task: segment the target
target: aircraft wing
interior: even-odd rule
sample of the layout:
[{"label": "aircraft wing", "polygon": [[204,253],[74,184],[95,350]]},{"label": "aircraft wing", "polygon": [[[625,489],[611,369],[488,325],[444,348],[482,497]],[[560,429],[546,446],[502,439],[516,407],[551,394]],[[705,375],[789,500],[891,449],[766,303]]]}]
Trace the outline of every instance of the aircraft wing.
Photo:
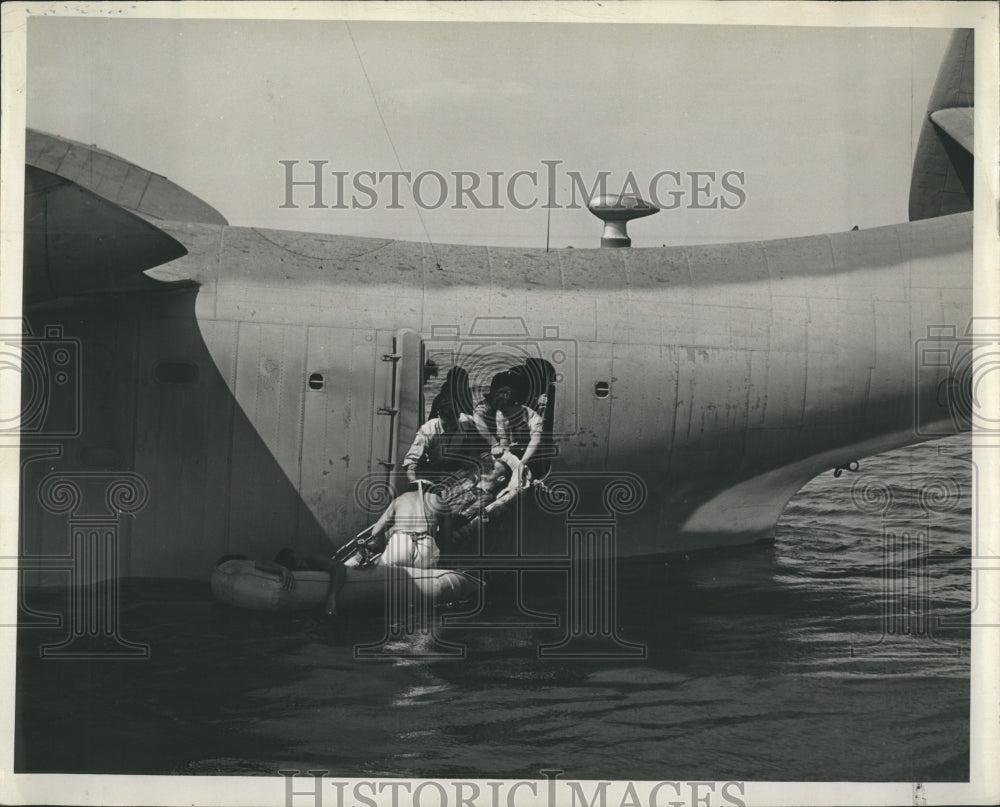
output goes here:
[{"label": "aircraft wing", "polygon": [[970,107],[953,108],[936,110],[930,116],[930,120],[940,129],[948,135],[966,150],[970,155],[974,155],[974,109]]},{"label": "aircraft wing", "polygon": [[25,144],[26,163],[76,183],[110,202],[148,218],[208,224],[227,225],[227,221],[219,212],[196,196],[164,177],[99,148],[27,128]]},{"label": "aircraft wing", "polygon": [[188,251],[178,241],[136,215],[73,182],[29,164],[26,168],[25,188],[24,302],[28,306],[52,299],[89,293],[118,292],[141,290],[160,285],[141,274],[146,270],[185,255]]},{"label": "aircraft wing", "polygon": [[90,294],[161,290],[165,285],[145,275],[146,271],[188,254],[186,247],[155,225],[157,220],[223,225],[228,221],[208,204],[166,178],[95,147],[28,128],[25,143],[26,158],[24,280],[24,300],[27,307],[52,299]]}]

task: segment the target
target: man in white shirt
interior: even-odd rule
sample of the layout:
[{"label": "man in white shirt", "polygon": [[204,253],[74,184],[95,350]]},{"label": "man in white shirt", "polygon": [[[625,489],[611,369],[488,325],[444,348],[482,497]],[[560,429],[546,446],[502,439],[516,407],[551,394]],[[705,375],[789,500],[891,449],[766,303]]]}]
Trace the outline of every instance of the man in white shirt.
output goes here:
[{"label": "man in white shirt", "polygon": [[419,428],[411,446],[402,463],[410,483],[415,484],[419,476],[430,478],[468,466],[471,460],[476,457],[481,443],[472,418],[464,414],[456,415],[453,401],[446,399],[439,404],[439,417],[429,420]]},{"label": "man in white shirt", "polygon": [[403,493],[393,501],[372,528],[371,544],[385,546],[380,563],[387,566],[406,566],[422,568],[435,568],[440,554],[437,537],[447,541],[450,536],[450,512],[439,494],[430,491],[421,479],[418,483],[418,490]]}]

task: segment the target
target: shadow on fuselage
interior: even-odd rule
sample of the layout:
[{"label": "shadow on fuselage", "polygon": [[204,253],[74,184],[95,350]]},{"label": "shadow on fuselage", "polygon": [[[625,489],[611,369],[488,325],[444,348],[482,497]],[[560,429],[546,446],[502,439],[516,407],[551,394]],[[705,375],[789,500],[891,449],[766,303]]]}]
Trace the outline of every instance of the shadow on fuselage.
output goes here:
[{"label": "shadow on fuselage", "polygon": [[[113,523],[117,542],[117,576],[184,577],[206,579],[216,558],[229,552],[267,558],[284,545],[307,551],[329,551],[330,544],[317,521],[244,412],[207,349],[194,310],[199,288],[187,285],[151,294],[109,295],[48,305],[27,315],[34,335],[58,325],[63,340],[77,343],[79,356],[75,400],[52,399],[62,412],[51,414],[50,421],[75,422],[75,433],[59,436],[24,434],[21,451],[21,554],[35,560],[73,554],[68,521],[98,515]],[[116,474],[136,473],[148,488],[148,503],[133,516],[109,513],[105,495]],[[72,513],[54,513],[39,500],[44,480],[56,474],[77,486],[83,496]],[[40,582],[65,582],[65,573],[46,574]],[[235,340],[236,323],[212,324],[233,330]],[[37,392],[25,386],[26,399]]]}]

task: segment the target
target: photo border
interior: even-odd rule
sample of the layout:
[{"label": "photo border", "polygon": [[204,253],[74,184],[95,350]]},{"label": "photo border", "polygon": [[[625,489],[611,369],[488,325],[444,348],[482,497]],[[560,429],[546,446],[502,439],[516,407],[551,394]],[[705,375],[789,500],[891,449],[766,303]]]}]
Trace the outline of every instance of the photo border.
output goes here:
[{"label": "photo border", "polygon": [[[620,4],[528,2],[438,3],[163,3],[4,3],[2,7],[2,178],[0,184],[3,224],[0,251],[0,316],[21,318],[27,22],[32,17],[170,18],[419,21],[712,24],[829,27],[975,28],[976,45],[975,184],[973,317],[1000,317],[1000,242],[997,217],[998,184],[998,5],[992,2],[759,2],[681,2]],[[1000,481],[1000,442],[973,435],[972,458],[978,473],[978,487],[973,493],[982,523],[973,525],[972,585],[978,588],[978,612],[986,626],[972,629],[970,689],[970,783],[747,782],[741,798],[748,805],[803,805],[996,803],[1000,795],[1000,774],[991,762],[1000,743],[1000,543],[997,520]],[[13,773],[15,664],[0,665],[0,728],[0,803],[216,805],[287,804],[284,777],[192,776],[62,775]],[[18,446],[8,441],[0,451],[0,502],[16,504],[0,513],[0,557],[17,557]],[[0,587],[0,625],[17,622],[17,587]],[[0,630],[0,658],[16,659],[16,629]],[[21,392],[10,384],[0,388],[0,407],[18,408]],[[518,804],[548,804],[542,779],[536,797],[527,789],[518,790]],[[993,374],[988,392],[995,407],[1000,399],[1000,374]],[[608,790],[609,804],[618,804],[627,784],[621,781]],[[323,803],[335,804],[334,793],[328,790]],[[379,797],[390,804],[389,792]]]}]

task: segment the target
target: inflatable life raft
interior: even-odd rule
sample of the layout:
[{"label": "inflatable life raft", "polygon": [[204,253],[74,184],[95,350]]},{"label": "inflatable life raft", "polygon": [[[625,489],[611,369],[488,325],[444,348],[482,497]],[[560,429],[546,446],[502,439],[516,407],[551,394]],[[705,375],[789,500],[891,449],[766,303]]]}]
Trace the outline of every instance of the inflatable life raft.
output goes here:
[{"label": "inflatable life raft", "polygon": [[[403,602],[429,601],[435,604],[450,604],[473,598],[484,584],[476,578],[464,572],[451,570],[375,565],[360,567],[346,563],[346,579],[337,596],[337,611],[380,605],[388,600],[388,586],[394,586],[393,594]],[[321,607],[326,601],[331,576],[323,571],[291,571],[294,583],[291,587],[283,587],[280,573],[260,569],[252,559],[232,559],[221,563],[214,568],[210,582],[213,596],[222,603],[256,611],[287,612],[308,610]]]},{"label": "inflatable life raft", "polygon": [[[359,558],[356,554],[345,561],[346,579],[337,596],[337,611],[366,606],[375,606],[388,601],[390,584],[398,603],[423,601],[438,604],[450,604],[474,598],[484,585],[480,580],[464,572],[454,570],[359,564]],[[224,560],[212,571],[211,588],[214,598],[224,603],[251,610],[280,612],[301,611],[321,607],[325,602],[329,587],[329,573],[322,571],[291,571],[295,585],[284,587],[280,572],[261,567],[251,559]],[[461,471],[448,477],[439,484],[439,491],[452,513],[451,545],[444,550],[457,551],[485,532],[488,523],[497,521],[513,508],[513,503],[527,492],[528,488],[504,489],[488,504],[481,503],[474,487],[480,478],[476,469]],[[489,467],[495,461],[487,451],[481,459],[481,467]],[[515,464],[509,455],[504,461],[510,465]]]}]

